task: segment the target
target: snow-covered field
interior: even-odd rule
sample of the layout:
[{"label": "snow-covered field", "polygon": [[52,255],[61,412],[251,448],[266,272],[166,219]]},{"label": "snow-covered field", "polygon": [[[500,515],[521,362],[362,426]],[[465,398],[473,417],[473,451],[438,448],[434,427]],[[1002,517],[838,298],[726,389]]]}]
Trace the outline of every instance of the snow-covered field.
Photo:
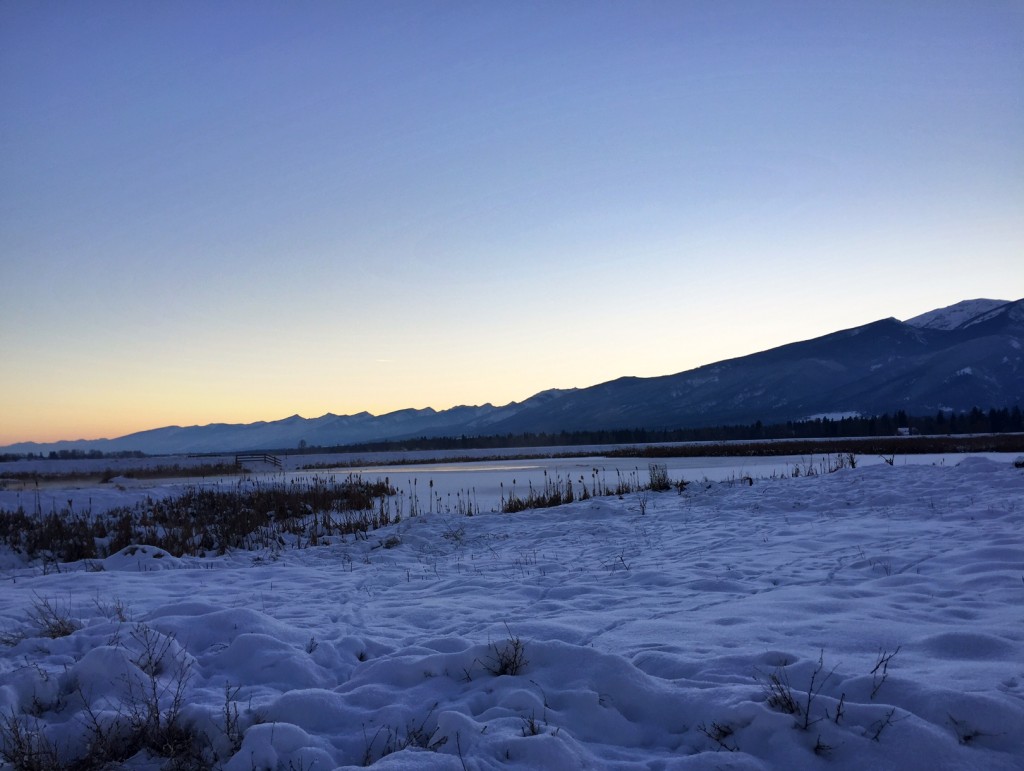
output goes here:
[{"label": "snow-covered field", "polygon": [[[61,573],[8,569],[0,598],[0,724],[7,747],[56,754],[60,764],[96,751],[104,726],[167,718],[179,704],[179,723],[204,747],[205,758],[234,771],[374,766],[392,769],[674,769],[679,768],[1024,769],[1024,472],[1005,459],[973,457],[942,465],[868,465],[810,477],[694,482],[685,491],[598,498],[533,512],[462,517],[428,512],[357,540],[322,547],[180,560],[150,548],[111,556],[95,572],[68,565]],[[70,634],[52,639],[39,634],[43,621],[68,620]],[[141,750],[126,766],[158,769],[162,762]]]}]

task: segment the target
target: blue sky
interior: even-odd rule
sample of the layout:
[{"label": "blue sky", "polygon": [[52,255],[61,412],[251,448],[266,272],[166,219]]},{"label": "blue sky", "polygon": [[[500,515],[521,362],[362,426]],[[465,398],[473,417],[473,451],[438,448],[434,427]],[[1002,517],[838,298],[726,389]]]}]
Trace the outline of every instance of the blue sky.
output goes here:
[{"label": "blue sky", "polygon": [[625,375],[666,374],[886,317],[906,318],[965,298],[1024,296],[1024,9],[1020,2],[598,2],[0,3],[0,427],[0,442],[114,436],[159,425],[228,422],[520,400],[546,388],[584,386]]}]

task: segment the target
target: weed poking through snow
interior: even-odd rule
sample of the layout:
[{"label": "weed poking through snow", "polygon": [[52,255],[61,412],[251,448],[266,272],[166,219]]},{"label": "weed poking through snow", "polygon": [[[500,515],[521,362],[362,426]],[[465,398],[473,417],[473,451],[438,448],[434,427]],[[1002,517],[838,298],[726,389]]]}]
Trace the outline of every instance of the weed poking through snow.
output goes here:
[{"label": "weed poking through snow", "polygon": [[836,666],[826,673],[822,650],[803,697],[799,699],[795,696],[784,668],[779,667],[761,684],[768,706],[787,714],[791,714],[804,719],[796,724],[805,731],[824,718],[812,719],[813,703],[835,671]]},{"label": "weed poking through snow", "polygon": [[509,634],[509,638],[503,644],[491,643],[490,647],[491,653],[482,664],[489,673],[495,676],[509,675],[514,676],[519,674],[528,663],[525,657],[525,645],[518,636],[513,635],[506,624],[506,630]]},{"label": "weed poking through snow", "polygon": [[873,685],[870,697],[873,700],[887,679],[888,673],[888,667],[894,657],[900,652],[901,646],[897,646],[895,650],[890,653],[884,650],[880,650],[878,656],[875,666],[871,671]]},{"label": "weed poking through snow", "polygon": [[738,747],[734,741],[731,745],[725,741],[733,735],[734,731],[730,725],[712,722],[710,728],[703,723],[697,725],[697,730],[716,743],[719,748],[732,752],[738,751]]}]

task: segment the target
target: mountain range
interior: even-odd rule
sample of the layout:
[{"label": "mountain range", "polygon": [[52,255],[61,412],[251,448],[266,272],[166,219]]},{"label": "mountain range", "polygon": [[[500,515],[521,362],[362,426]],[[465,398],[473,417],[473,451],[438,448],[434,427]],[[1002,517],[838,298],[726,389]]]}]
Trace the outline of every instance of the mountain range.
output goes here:
[{"label": "mountain range", "polygon": [[67,441],[45,444],[25,442],[0,449],[12,453],[68,450],[140,451],[151,455],[295,448],[301,444],[326,447],[381,440],[431,436],[467,436],[629,428],[669,429],[760,422],[771,423],[835,414],[878,414],[900,410],[919,415],[1024,403],[1024,301],[978,299],[968,300],[903,321],[891,318],[671,375],[644,378],[626,377],[585,388],[544,391],[523,401],[501,406],[459,406],[446,410],[408,409],[377,416],[366,412],[306,419],[297,415],[271,422],[159,428],[112,439]]}]

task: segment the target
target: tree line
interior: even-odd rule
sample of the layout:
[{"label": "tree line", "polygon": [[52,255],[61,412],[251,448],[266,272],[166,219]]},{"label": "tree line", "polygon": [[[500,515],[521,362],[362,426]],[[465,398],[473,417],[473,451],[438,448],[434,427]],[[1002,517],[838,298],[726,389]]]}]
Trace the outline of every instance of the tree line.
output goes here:
[{"label": "tree line", "polygon": [[[468,435],[390,440],[331,446],[315,446],[302,442],[298,448],[267,448],[268,452],[283,454],[316,454],[338,452],[393,452],[397,451],[495,449],[563,446],[735,441],[862,437],[886,437],[904,433],[927,435],[995,434],[1024,432],[1024,416],[1019,405],[986,410],[976,407],[964,412],[939,411],[932,415],[912,415],[903,410],[871,416],[822,417],[811,420],[727,425],[691,428],[661,429],[640,428],[511,433],[479,436]],[[105,452],[78,449],[23,454],[0,454],[0,462],[37,458],[63,459],[137,458],[146,456],[140,451]]]},{"label": "tree line", "polygon": [[[945,435],[1024,432],[1024,416],[1019,406],[984,411],[977,407],[961,413],[939,411],[934,415],[910,415],[904,410],[873,416],[846,416],[834,419],[825,417],[809,420],[767,424],[762,422],[694,428],[660,429],[643,428],[512,433],[483,436],[424,437],[398,440],[386,440],[328,447],[302,447],[299,453],[354,452],[381,452],[429,450],[498,449],[517,447],[536,447],[677,442],[703,442],[855,437],[886,437],[900,434]],[[280,451],[296,454],[294,449]]]}]

